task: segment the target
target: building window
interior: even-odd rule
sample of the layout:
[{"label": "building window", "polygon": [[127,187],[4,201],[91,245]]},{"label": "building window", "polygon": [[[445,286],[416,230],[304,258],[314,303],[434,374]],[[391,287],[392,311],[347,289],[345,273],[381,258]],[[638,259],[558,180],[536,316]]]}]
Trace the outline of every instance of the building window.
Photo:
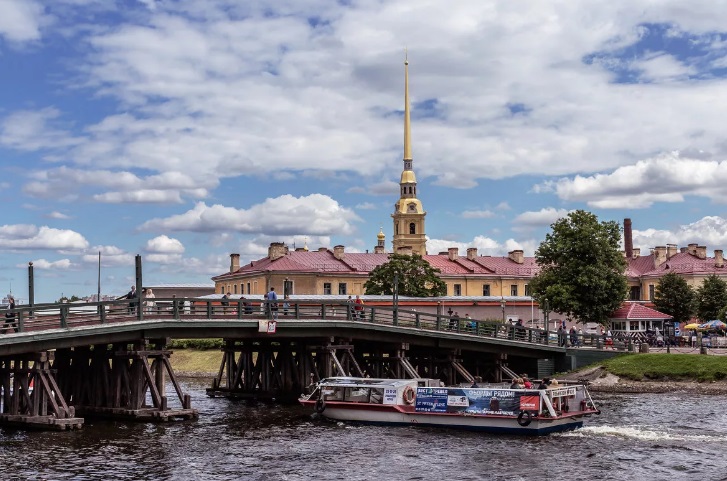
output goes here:
[{"label": "building window", "polygon": [[649,300],[652,300],[653,302],[655,295],[655,286],[652,284],[650,284],[649,287]]},{"label": "building window", "polygon": [[525,286],[525,290],[524,295],[527,296],[531,296],[531,294],[529,284],[526,284]]},{"label": "building window", "polygon": [[640,300],[641,296],[641,288],[638,286],[632,286],[630,289],[630,295],[629,299],[633,301],[637,301]]},{"label": "building window", "polygon": [[249,281],[247,284],[247,294],[250,295],[251,293],[251,284]]},{"label": "building window", "polygon": [[234,294],[238,294],[238,288],[237,284],[234,284],[233,286]]},{"label": "building window", "polygon": [[453,296],[460,296],[462,295],[461,290],[461,284],[454,284],[453,288],[454,292]]},{"label": "building window", "polygon": [[330,295],[332,294],[331,290],[332,291],[331,283],[324,283],[323,286],[323,294],[326,295]]},{"label": "building window", "polygon": [[341,295],[346,295],[347,293],[347,284],[345,283],[339,283],[338,286],[338,294]]},{"label": "building window", "polygon": [[415,234],[416,232],[416,227],[415,223],[410,223],[409,228],[410,234]]},{"label": "building window", "polygon": [[225,287],[226,286],[222,285],[220,287],[220,294],[225,294]]},{"label": "building window", "polygon": [[483,291],[482,295],[485,296],[490,296],[491,294],[490,285],[488,284],[484,284],[483,287]]},{"label": "building window", "polygon": [[287,278],[284,282],[284,286],[283,293],[285,295],[292,295],[293,293],[293,281],[287,280]]},{"label": "building window", "polygon": [[399,227],[398,222],[395,226],[395,234],[398,235],[399,233]]},{"label": "building window", "polygon": [[516,285],[511,285],[511,291],[510,295],[513,296],[518,296],[518,286]]}]

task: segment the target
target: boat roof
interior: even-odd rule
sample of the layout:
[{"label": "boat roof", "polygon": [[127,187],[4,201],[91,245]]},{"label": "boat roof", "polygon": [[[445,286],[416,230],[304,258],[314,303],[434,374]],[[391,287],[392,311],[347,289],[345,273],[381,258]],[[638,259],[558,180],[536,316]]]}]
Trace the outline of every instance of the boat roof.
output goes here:
[{"label": "boat roof", "polygon": [[416,378],[410,379],[394,379],[372,378],[346,377],[331,377],[323,379],[319,382],[319,385],[324,386],[347,387],[377,387],[381,388],[388,387],[396,387],[396,388],[408,385],[413,382],[426,381],[427,379]]}]

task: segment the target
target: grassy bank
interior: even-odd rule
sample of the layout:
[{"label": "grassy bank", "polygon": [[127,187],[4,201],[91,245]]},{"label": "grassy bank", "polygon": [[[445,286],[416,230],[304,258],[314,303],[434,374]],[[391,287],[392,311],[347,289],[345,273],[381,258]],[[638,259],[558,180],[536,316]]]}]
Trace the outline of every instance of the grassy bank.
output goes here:
[{"label": "grassy bank", "polygon": [[627,354],[609,360],[602,363],[610,373],[620,377],[636,381],[649,380],[692,381],[707,382],[724,380],[727,376],[727,357],[692,354],[658,354]]},{"label": "grassy bank", "polygon": [[182,375],[216,375],[219,369],[222,359],[223,353],[217,349],[204,350],[192,349],[185,349],[175,348],[170,358],[171,363],[175,373]]}]

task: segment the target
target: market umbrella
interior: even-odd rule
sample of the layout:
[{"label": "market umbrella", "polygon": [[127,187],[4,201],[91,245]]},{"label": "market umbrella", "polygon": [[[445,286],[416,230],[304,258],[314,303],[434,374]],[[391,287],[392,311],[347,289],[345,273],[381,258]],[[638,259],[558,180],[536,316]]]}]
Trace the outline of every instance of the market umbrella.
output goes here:
[{"label": "market umbrella", "polygon": [[689,330],[699,329],[700,328],[700,324],[696,323],[691,323],[684,326],[684,329]]},{"label": "market umbrella", "polygon": [[724,329],[727,325],[723,322],[719,320],[712,320],[700,325],[699,327],[703,329]]}]

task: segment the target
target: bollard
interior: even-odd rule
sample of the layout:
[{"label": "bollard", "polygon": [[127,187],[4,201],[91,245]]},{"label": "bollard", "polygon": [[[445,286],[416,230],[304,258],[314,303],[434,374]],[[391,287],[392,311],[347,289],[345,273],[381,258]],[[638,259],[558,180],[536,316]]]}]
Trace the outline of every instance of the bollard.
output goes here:
[{"label": "bollard", "polygon": [[639,347],[639,352],[642,353],[649,353],[649,345],[646,343],[641,343]]}]

